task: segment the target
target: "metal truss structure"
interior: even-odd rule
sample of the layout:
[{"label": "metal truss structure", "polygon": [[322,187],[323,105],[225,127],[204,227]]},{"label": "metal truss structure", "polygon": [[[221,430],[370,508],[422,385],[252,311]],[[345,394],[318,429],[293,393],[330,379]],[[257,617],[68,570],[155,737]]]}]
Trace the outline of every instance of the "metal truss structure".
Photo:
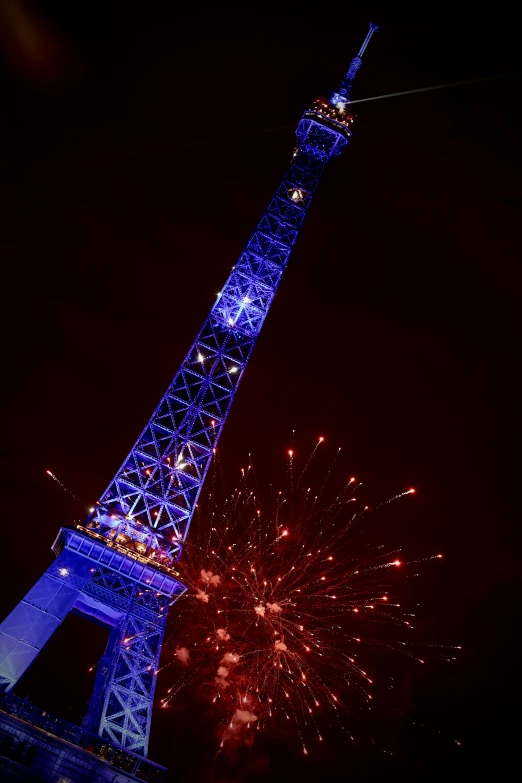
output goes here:
[{"label": "metal truss structure", "polygon": [[83,727],[125,749],[146,756],[156,676],[168,608],[185,590],[175,569],[203,483],[233,399],[328,159],[340,154],[350,138],[353,118],[348,112],[350,85],[361,63],[361,57],[376,27],[372,26],[338,91],[327,98],[320,98],[304,114],[296,129],[297,142],[291,163],[264,214],[224,286],[188,354],[132,450],[83,526],[61,529],[53,547],[58,558],[0,626],[0,686],[10,691],[69,612],[78,612],[111,629],[107,649],[98,666],[93,693]]}]

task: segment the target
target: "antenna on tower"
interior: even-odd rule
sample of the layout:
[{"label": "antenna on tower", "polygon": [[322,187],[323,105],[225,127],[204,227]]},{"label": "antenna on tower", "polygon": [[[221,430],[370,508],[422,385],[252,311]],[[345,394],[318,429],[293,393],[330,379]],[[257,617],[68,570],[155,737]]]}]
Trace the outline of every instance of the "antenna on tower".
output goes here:
[{"label": "antenna on tower", "polygon": [[364,41],[356,57],[353,58],[342,82],[338,92],[333,92],[330,98],[330,103],[335,106],[343,106],[349,102],[349,99],[352,83],[362,63],[362,57],[374,32],[379,31],[379,26],[370,22],[368,32]]}]

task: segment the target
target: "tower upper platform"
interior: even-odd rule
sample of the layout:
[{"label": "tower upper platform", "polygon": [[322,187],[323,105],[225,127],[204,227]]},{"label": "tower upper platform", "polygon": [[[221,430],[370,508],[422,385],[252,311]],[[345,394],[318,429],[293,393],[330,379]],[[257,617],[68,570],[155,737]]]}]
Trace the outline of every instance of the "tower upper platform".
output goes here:
[{"label": "tower upper platform", "polygon": [[377,25],[369,24],[369,30],[357,56],[353,59],[347,72],[341,83],[338,92],[332,92],[329,98],[321,97],[317,98],[312,107],[305,112],[297,127],[296,133],[298,144],[297,149],[315,158],[325,162],[331,157],[339,155],[351,136],[351,126],[355,117],[349,112],[349,97],[352,83],[362,62],[362,56],[374,32],[379,29]]},{"label": "tower upper platform", "polygon": [[350,126],[355,118],[348,113],[343,105],[332,105],[328,99],[319,96],[310,109],[306,110],[296,129],[296,135],[299,149],[307,154],[326,162],[329,158],[340,154],[351,136]]}]

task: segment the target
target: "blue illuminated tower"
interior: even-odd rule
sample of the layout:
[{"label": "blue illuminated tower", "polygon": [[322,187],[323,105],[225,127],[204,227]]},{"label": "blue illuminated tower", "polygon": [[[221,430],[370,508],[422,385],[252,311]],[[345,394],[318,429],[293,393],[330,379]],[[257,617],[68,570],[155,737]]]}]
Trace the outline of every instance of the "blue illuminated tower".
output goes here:
[{"label": "blue illuminated tower", "polygon": [[[0,626],[0,685],[7,694],[16,684],[69,612],[79,613],[110,628],[108,646],[97,667],[94,691],[82,726],[71,741],[117,766],[115,759],[125,757],[130,780],[147,754],[156,676],[169,606],[185,591],[176,568],[202,486],[233,399],[322,174],[329,159],[340,154],[350,138],[353,119],[349,111],[350,88],[370,38],[377,27],[373,25],[339,88],[328,98],[318,98],[297,125],[297,142],[289,167],[182,364],[141,435],[84,524],[61,528],[53,546],[56,560]],[[56,735],[62,737],[64,729],[53,728]]]}]

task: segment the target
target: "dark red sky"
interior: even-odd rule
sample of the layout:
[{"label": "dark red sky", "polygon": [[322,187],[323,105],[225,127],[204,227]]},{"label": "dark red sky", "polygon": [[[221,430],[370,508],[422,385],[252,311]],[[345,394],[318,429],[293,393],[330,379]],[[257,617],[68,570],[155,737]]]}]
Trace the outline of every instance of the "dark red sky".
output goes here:
[{"label": "dark red sky", "polygon": [[[322,2],[288,8],[257,4],[180,12],[173,3],[101,2],[9,3],[0,12],[1,244],[4,280],[3,573],[2,616],[19,600],[48,564],[54,535],[78,510],[44,474],[48,467],[87,502],[100,496],[161,396],[283,173],[293,145],[292,126],[312,99],[334,86],[361,43],[369,19],[381,24],[353,90],[356,98],[454,80],[519,72],[517,36],[502,8],[495,4],[483,18],[436,6],[406,13],[400,6],[354,3],[341,16],[338,3]],[[519,437],[516,349],[520,335],[520,127],[516,111],[521,78],[514,75],[490,83],[360,105],[352,143],[325,175],[238,394],[221,443],[223,460],[233,472],[250,450],[267,465],[283,451],[294,426],[305,443],[320,434],[343,449],[350,468],[380,498],[413,485],[419,489],[414,505],[389,513],[398,544],[419,552],[444,551],[446,559],[424,586],[423,632],[431,638],[465,646],[453,669],[436,666],[409,680],[409,714],[462,739],[462,751],[412,734],[400,721],[394,727],[398,758],[387,767],[370,752],[355,754],[340,744],[321,765],[322,780],[336,780],[344,767],[358,781],[394,775],[415,780],[483,768],[500,775],[514,741],[520,536],[515,453]],[[206,773],[188,763],[175,720],[162,713],[153,723],[153,758],[171,765],[178,754],[185,780],[203,780]],[[288,778],[293,757],[275,749],[261,779]],[[198,718],[193,718],[190,747],[198,748]],[[313,759],[300,775],[318,774]]]}]

